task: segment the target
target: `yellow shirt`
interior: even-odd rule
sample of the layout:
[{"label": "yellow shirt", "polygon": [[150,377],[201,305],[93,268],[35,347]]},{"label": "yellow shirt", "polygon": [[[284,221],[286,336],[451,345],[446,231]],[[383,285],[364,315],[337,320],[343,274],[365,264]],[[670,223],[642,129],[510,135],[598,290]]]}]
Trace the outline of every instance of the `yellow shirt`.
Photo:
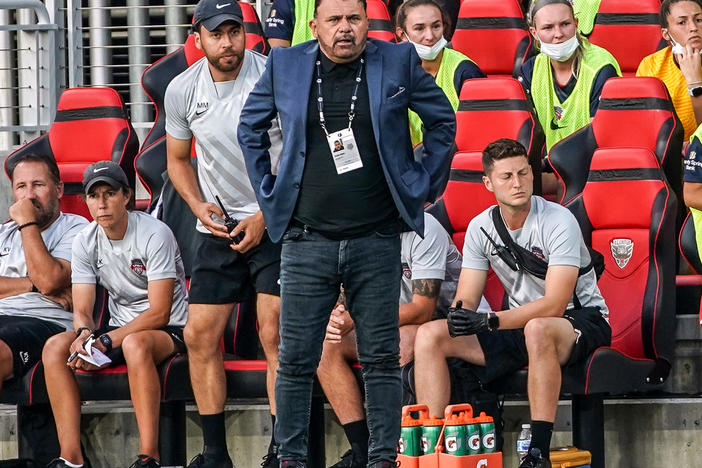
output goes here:
[{"label": "yellow shirt", "polygon": [[641,62],[636,73],[637,76],[647,76],[656,77],[662,80],[666,86],[670,95],[677,115],[684,127],[685,140],[689,139],[697,128],[697,124],[690,96],[688,92],[686,80],[679,68],[674,61],[670,46],[667,47],[644,58]]}]

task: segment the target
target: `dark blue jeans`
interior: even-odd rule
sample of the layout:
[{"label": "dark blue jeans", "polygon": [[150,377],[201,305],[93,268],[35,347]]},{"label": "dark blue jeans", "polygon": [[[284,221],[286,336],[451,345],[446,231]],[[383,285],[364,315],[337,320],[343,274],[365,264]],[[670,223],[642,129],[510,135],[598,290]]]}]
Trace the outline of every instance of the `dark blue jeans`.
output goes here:
[{"label": "dark blue jeans", "polygon": [[275,389],[277,408],[275,432],[281,460],[306,460],[308,431],[313,380],[321,355],[326,326],[339,294],[339,285],[343,283],[350,312],[355,324],[359,358],[365,385],[366,411],[369,430],[369,463],[383,460],[394,461],[400,433],[401,405],[402,392],[399,365],[398,305],[401,271],[399,234],[376,233],[348,240],[335,241],[298,227],[291,227],[283,238],[281,262],[281,302],[279,364]]}]

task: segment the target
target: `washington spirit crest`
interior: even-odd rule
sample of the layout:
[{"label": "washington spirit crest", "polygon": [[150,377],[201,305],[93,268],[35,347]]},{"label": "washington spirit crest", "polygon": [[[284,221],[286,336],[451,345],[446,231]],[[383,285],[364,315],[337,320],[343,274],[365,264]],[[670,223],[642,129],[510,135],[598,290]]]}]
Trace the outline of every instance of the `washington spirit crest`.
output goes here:
[{"label": "washington spirit crest", "polygon": [[612,255],[620,269],[624,269],[632,257],[634,244],[632,240],[628,239],[620,238],[618,239],[613,239],[610,244],[611,250]]},{"label": "washington spirit crest", "polygon": [[146,268],[142,261],[139,259],[133,259],[132,258],[130,267],[133,272],[140,276],[145,272]]}]

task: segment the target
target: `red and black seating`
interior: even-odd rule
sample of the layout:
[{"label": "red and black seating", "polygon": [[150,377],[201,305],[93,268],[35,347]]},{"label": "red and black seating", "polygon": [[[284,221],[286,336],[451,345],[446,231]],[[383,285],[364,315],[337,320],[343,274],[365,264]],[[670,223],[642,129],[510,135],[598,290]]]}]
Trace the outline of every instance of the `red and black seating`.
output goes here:
[{"label": "red and black seating", "polygon": [[683,128],[676,115],[666,87],[659,79],[650,77],[631,77],[629,78],[613,78],[607,81],[601,95],[600,106],[591,123],[557,143],[551,148],[549,159],[555,173],[564,185],[564,193],[560,203],[565,204],[582,192],[587,182],[591,159],[597,148],[635,147],[648,149],[656,155],[668,181],[679,199],[682,195],[682,154]]},{"label": "red and black seating", "polygon": [[[642,148],[597,149],[593,157],[589,178],[583,191],[567,205],[578,220],[586,242],[605,256],[605,270],[598,284],[610,311],[609,318],[612,329],[612,345],[596,350],[581,368],[571,367],[564,371],[561,393],[573,395],[573,443],[579,448],[588,450],[593,454],[592,468],[604,468],[604,419],[603,394],[620,395],[660,390],[670,371],[675,346],[675,224],[677,212],[677,199],[659,165],[657,158],[650,150]],[[499,393],[524,395],[526,387],[526,370],[496,382],[492,389]]]},{"label": "red and black seating", "polygon": [[662,40],[659,20],[660,0],[601,0],[593,29],[588,37],[591,42],[606,49],[614,55],[624,76],[631,76],[635,74],[639,64],[644,57],[657,51]]},{"label": "red and black seating", "polygon": [[534,174],[535,185],[534,189],[536,194],[541,194],[541,156],[544,143],[544,136],[538,121],[531,112],[531,106],[520,83],[515,79],[508,77],[497,77],[493,78],[468,80],[463,85],[460,95],[460,100],[456,115],[457,124],[456,143],[459,152],[481,152],[490,143],[501,138],[515,139],[525,146]]},{"label": "red and black seating", "polygon": [[64,194],[61,200],[61,211],[76,213],[91,219],[87,207],[81,198],[83,173],[86,167],[94,162],[102,160],[111,160],[119,164],[125,172],[133,187],[135,182],[134,159],[138,151],[138,139],[130,122],[127,111],[119,94],[113,88],[71,88],[65,90],[60,96],[54,121],[48,132],[25,145],[10,155],[5,162],[6,168],[20,154],[35,153],[51,156],[56,160],[64,186]]},{"label": "red and black seating", "polygon": [[471,0],[461,2],[456,28],[452,38],[453,48],[468,56],[478,64],[481,70],[489,76],[500,75],[517,77],[522,64],[526,59],[531,50],[532,41],[522,12],[522,8],[518,0]]},{"label": "red and black seating", "polygon": [[367,0],[367,9],[366,9],[369,20],[369,24],[368,37],[395,43],[397,40],[386,4],[381,0]]}]

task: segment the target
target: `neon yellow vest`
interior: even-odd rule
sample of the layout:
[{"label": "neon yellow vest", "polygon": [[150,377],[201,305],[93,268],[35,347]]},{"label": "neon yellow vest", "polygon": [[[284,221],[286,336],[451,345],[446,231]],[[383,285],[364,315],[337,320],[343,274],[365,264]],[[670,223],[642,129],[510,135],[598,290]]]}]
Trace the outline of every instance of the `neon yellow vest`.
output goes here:
[{"label": "neon yellow vest", "polygon": [[314,16],[314,0],[295,0],[294,7],[295,23],[291,42],[291,46],[294,46],[303,42],[314,39],[311,29],[309,26],[309,22]]},{"label": "neon yellow vest", "polygon": [[[455,88],[454,79],[455,73],[461,62],[468,60],[475,63],[462,53],[452,49],[444,48],[440,65],[435,80],[437,85],[443,90],[455,112],[457,110],[459,102],[459,97]],[[410,133],[413,147],[423,141],[422,122],[418,115],[410,109],[409,113]]]},{"label": "neon yellow vest", "polygon": [[[695,235],[698,252],[701,260],[702,258],[702,211],[694,208],[689,208],[693,219],[695,231]],[[690,138],[690,144],[695,139],[696,139],[702,142],[702,124],[696,130]]]},{"label": "neon yellow vest", "polygon": [[582,44],[584,52],[580,65],[576,86],[563,104],[559,100],[555,90],[553,75],[549,57],[542,53],[538,54],[535,60],[532,78],[531,94],[537,116],[546,136],[547,151],[557,142],[586,125],[590,122],[590,97],[592,85],[598,72],[607,65],[612,65],[616,70],[617,74],[621,76],[621,72],[615,59],[607,50],[586,42]]},{"label": "neon yellow vest", "polygon": [[580,33],[587,36],[591,34],[594,27],[595,20],[601,1],[602,0],[573,0],[573,7],[575,16],[578,20],[578,29]]}]

